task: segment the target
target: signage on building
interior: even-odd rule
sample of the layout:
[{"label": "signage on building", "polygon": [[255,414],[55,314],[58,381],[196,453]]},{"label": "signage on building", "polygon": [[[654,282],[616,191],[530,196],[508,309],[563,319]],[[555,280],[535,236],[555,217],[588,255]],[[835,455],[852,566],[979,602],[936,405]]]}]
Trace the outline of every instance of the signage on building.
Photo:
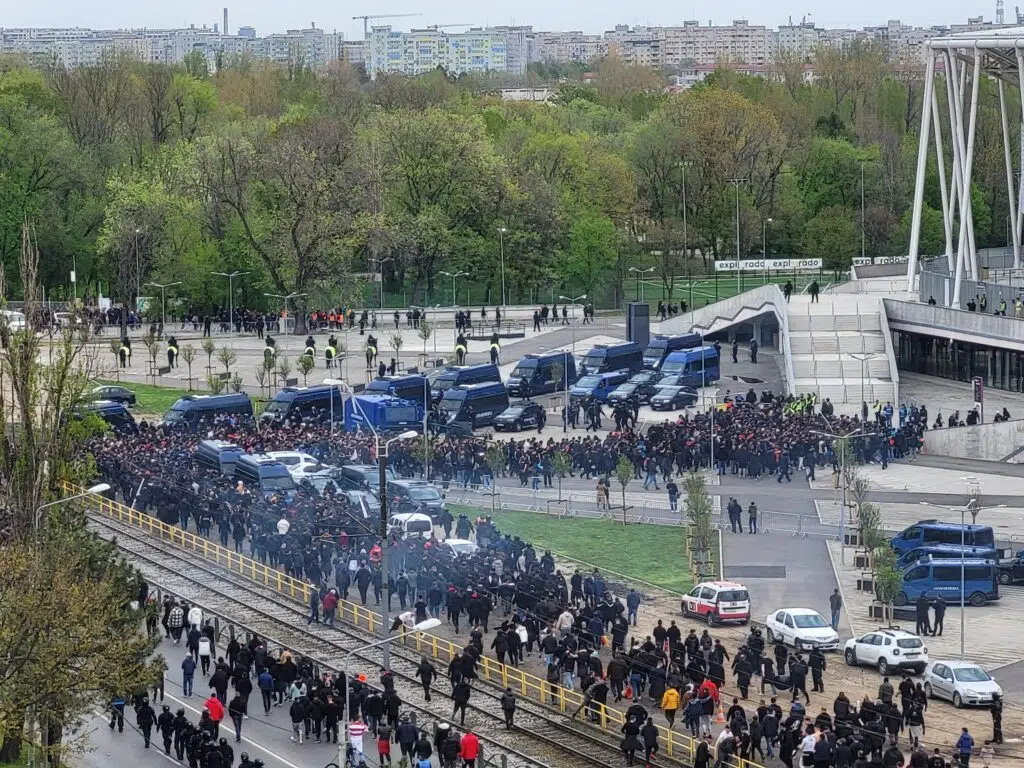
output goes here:
[{"label": "signage on building", "polygon": [[715,262],[715,272],[734,272],[738,271],[746,272],[781,271],[816,271],[822,269],[822,259],[754,259],[752,260],[721,260]]}]

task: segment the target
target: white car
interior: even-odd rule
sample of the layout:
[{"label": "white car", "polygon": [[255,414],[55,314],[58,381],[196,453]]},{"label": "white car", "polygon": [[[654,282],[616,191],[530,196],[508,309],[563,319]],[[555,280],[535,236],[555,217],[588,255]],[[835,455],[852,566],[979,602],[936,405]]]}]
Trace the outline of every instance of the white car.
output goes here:
[{"label": "white car", "polygon": [[980,666],[971,662],[955,660],[932,661],[925,670],[923,689],[928,696],[950,700],[955,707],[990,705],[994,695],[1002,696],[1003,691],[996,681]]},{"label": "white car", "polygon": [[907,670],[917,674],[923,672],[928,663],[927,647],[919,636],[896,628],[884,628],[847,641],[844,651],[844,657],[847,664],[851,666],[863,665],[876,667],[880,675],[885,676],[890,674],[892,670]]},{"label": "white car", "polygon": [[453,557],[458,557],[463,555],[467,555],[471,556],[477,552],[479,548],[475,542],[465,539],[460,539],[455,538],[444,540],[440,545],[441,551],[446,553]]},{"label": "white car", "polygon": [[268,457],[283,464],[291,475],[298,476],[320,471],[327,468],[326,465],[321,464],[315,457],[305,453],[290,451],[275,451],[264,454]]},{"label": "white car", "polygon": [[26,316],[22,312],[15,310],[0,310],[0,321],[6,322],[11,331],[18,331],[25,330],[26,326]]},{"label": "white car", "polygon": [[768,615],[765,622],[766,628],[766,639],[769,644],[780,641],[799,650],[811,650],[816,648],[822,650],[837,650],[839,641],[839,636],[819,612],[805,608],[785,608]]}]

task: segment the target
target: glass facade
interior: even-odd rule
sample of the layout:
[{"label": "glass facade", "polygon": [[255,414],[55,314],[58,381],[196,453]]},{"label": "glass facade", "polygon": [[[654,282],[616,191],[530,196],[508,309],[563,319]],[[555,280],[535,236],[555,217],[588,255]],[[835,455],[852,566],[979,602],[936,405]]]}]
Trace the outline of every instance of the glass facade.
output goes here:
[{"label": "glass facade", "polygon": [[1024,392],[1024,352],[1010,350],[902,331],[892,331],[893,343],[898,369],[970,383],[975,376],[983,378],[986,387],[1017,392]]}]

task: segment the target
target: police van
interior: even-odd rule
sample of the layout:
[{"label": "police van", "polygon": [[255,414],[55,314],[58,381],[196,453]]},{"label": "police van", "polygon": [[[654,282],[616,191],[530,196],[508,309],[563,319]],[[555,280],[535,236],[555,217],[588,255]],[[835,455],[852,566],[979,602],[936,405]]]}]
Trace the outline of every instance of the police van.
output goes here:
[{"label": "police van", "polygon": [[460,429],[474,430],[481,427],[490,426],[498,415],[507,409],[509,404],[508,392],[503,384],[499,382],[477,384],[452,387],[444,393],[440,403],[440,412],[443,425],[448,425],[449,432],[453,426],[458,431],[458,425],[465,425]]}]

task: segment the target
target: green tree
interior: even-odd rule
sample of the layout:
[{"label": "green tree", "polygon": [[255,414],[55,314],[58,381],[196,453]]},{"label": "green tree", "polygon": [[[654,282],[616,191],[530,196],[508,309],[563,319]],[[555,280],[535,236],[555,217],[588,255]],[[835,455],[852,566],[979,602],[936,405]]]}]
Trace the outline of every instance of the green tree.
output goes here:
[{"label": "green tree", "polygon": [[492,514],[496,511],[496,500],[498,493],[496,480],[505,469],[507,462],[507,450],[504,444],[497,442],[489,442],[485,450],[485,460],[490,470],[492,478],[491,498]]},{"label": "green tree", "polygon": [[835,270],[848,269],[852,262],[852,258],[858,250],[859,237],[852,212],[839,206],[832,206],[822,210],[806,224],[802,242],[802,248],[804,255],[810,258],[822,258],[824,269]]},{"label": "green tree", "polygon": [[572,460],[564,451],[557,451],[550,455],[552,468],[558,480],[558,501],[562,501],[561,492],[562,494],[562,480],[568,475],[572,468]]},{"label": "green tree", "polygon": [[568,248],[561,256],[561,269],[565,279],[580,288],[588,296],[592,295],[597,285],[615,265],[617,252],[616,242],[617,234],[614,224],[607,217],[591,214],[583,214],[570,227]]},{"label": "green tree", "polygon": [[699,574],[710,572],[714,575],[716,569],[713,556],[713,544],[716,534],[713,525],[713,506],[708,492],[706,480],[702,474],[693,472],[687,475],[683,484],[683,490],[685,494],[685,503],[684,507],[689,529],[689,539],[688,544],[692,560]]}]

